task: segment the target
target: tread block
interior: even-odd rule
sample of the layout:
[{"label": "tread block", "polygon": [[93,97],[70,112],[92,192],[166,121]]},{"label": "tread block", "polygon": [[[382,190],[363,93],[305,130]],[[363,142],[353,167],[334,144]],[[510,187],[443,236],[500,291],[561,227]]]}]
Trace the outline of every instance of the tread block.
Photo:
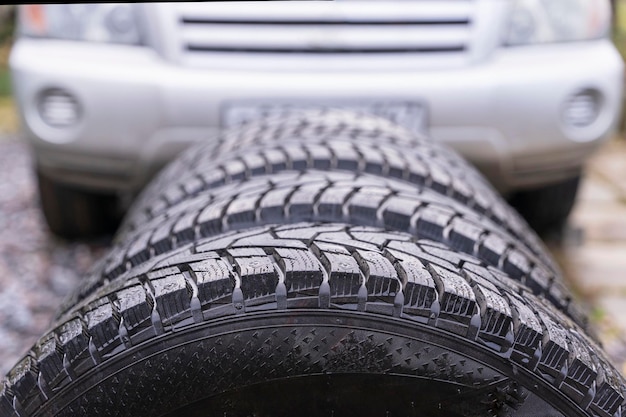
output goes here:
[{"label": "tread block", "polygon": [[430,179],[431,181],[430,186],[435,190],[445,195],[446,195],[450,189],[451,179],[450,175],[443,169],[435,164],[430,165]]},{"label": "tread block", "polygon": [[196,218],[198,214],[194,210],[192,212],[182,215],[173,226],[172,233],[176,238],[178,243],[184,242],[188,242],[192,241],[195,237],[195,224]]},{"label": "tread block", "polygon": [[568,295],[568,291],[565,287],[564,284],[556,280],[551,282],[547,295],[546,295],[549,300],[557,305],[564,305],[566,306],[570,304],[570,296]]},{"label": "tread block", "polygon": [[143,287],[138,284],[134,284],[127,287],[116,293],[116,305],[122,320],[122,325],[126,328],[128,333],[132,335],[130,338],[134,345],[147,337],[142,336],[146,330],[152,329],[151,315],[152,311],[152,300],[148,298]]},{"label": "tread block", "polygon": [[488,263],[495,266],[498,266],[502,257],[506,252],[508,248],[508,243],[500,237],[494,234],[490,234],[482,240],[478,253],[481,259],[483,259]]},{"label": "tread block", "polygon": [[375,149],[369,146],[360,146],[360,144],[355,144],[356,148],[361,155],[364,162],[364,166],[363,168],[364,172],[370,173],[376,175],[384,175],[386,162],[384,158],[383,154],[379,149]]},{"label": "tread block", "polygon": [[341,170],[356,171],[359,167],[359,162],[360,157],[352,145],[352,142],[330,142],[329,144],[334,156],[336,162],[335,166]]},{"label": "tread block", "polygon": [[207,188],[206,185],[199,176],[193,175],[186,179],[182,186],[186,195],[191,197],[196,195],[203,190]]},{"label": "tread block", "polygon": [[119,320],[114,316],[113,305],[109,302],[103,302],[107,299],[103,299],[100,305],[90,305],[88,310],[85,314],[85,318],[87,330],[93,336],[92,340],[97,349],[103,354],[108,352],[115,345],[116,341],[119,337]]},{"label": "tread block", "polygon": [[200,227],[200,234],[203,236],[210,236],[215,235],[222,231],[223,227],[223,220],[224,218],[223,213],[231,202],[229,201],[218,201],[213,204],[211,204],[202,211],[198,217],[197,223]]},{"label": "tread block", "polygon": [[113,278],[118,276],[124,273],[127,269],[125,261],[126,257],[126,252],[123,250],[114,250],[107,256],[103,268],[103,274],[105,278]]},{"label": "tread block", "polygon": [[387,175],[392,178],[404,179],[407,174],[406,161],[398,155],[386,154],[387,170],[388,170]]},{"label": "tread block", "polygon": [[409,170],[408,175],[408,181],[414,184],[422,185],[426,183],[428,178],[430,177],[430,170],[427,164],[422,161],[420,157],[415,157],[417,158],[411,160],[407,165]]},{"label": "tread block", "polygon": [[340,186],[334,185],[324,190],[320,195],[317,204],[319,217],[333,217],[339,220],[343,214],[344,203],[354,190],[354,187],[350,186]]},{"label": "tread block", "polygon": [[257,218],[257,208],[260,198],[258,195],[249,195],[251,196],[240,197],[233,199],[226,209],[225,215],[228,226],[246,227],[246,225],[252,226],[256,224]]},{"label": "tread block", "polygon": [[624,400],[623,395],[610,384],[605,381],[598,389],[590,408],[603,417],[611,417],[615,416]]},{"label": "tread block", "polygon": [[39,407],[43,400],[38,384],[38,378],[39,372],[37,366],[36,360],[29,355],[21,359],[9,373],[8,378],[9,382],[17,400],[25,411],[31,413],[35,412]]},{"label": "tread block", "polygon": [[13,404],[15,396],[7,380],[2,380],[0,383],[0,415],[10,417],[18,417],[18,413]]},{"label": "tread block", "polygon": [[321,261],[329,277],[331,299],[338,298],[342,300],[346,297],[356,297],[361,286],[362,282],[361,272],[357,262],[343,247],[320,243],[316,243],[315,246],[319,252],[321,257]]},{"label": "tread block", "polygon": [[502,346],[505,351],[508,347],[508,342],[504,340],[509,334],[513,320],[511,310],[508,303],[499,293],[479,284],[475,282],[474,288],[478,305],[481,313],[481,327],[479,336],[489,341],[494,341]]},{"label": "tread block", "polygon": [[150,280],[151,285],[154,289],[154,295],[156,302],[156,308],[164,325],[171,324],[183,318],[191,316],[190,308],[191,294],[187,287],[186,281],[183,275],[179,273],[175,275],[170,275],[160,278]]},{"label": "tread block", "polygon": [[567,330],[565,329],[553,319],[549,313],[542,309],[538,309],[537,314],[541,321],[544,330],[542,342],[542,355],[538,365],[538,369],[558,381],[564,377],[563,373],[566,362],[569,357],[569,350],[567,342]]},{"label": "tread block", "polygon": [[196,277],[196,284],[198,288],[198,297],[203,305],[216,304],[227,304],[231,302],[231,296],[235,283],[229,264],[223,260],[218,258],[206,259],[199,262],[190,263],[189,267]]},{"label": "tread block", "polygon": [[[468,181],[462,180],[458,178],[453,177],[452,180],[451,185],[455,198],[462,203],[469,204],[473,202],[473,189],[469,186]],[[494,204],[493,207],[499,204]]]},{"label": "tread block", "polygon": [[365,250],[356,250],[354,255],[366,277],[366,287],[368,291],[368,296],[378,300],[385,300],[392,303],[394,298],[402,289],[396,270],[389,260],[377,252]]},{"label": "tread block", "polygon": [[38,360],[38,365],[40,373],[48,388],[52,390],[62,386],[68,382],[67,375],[64,370],[63,359],[63,349],[54,333],[47,333],[37,344],[35,350]]},{"label": "tread block", "polygon": [[286,155],[279,149],[268,149],[263,151],[263,155],[265,158],[270,168],[269,172],[276,172],[283,171],[287,168]]},{"label": "tread block", "polygon": [[411,219],[420,205],[420,203],[412,199],[399,196],[391,196],[385,202],[382,215],[383,221],[385,225],[391,228],[399,230],[411,230]]},{"label": "tread block", "polygon": [[304,150],[300,147],[291,146],[287,146],[282,149],[288,157],[288,163],[287,165],[290,169],[298,171],[303,171],[307,169],[308,163],[308,156]]},{"label": "tread block", "polygon": [[376,219],[382,226],[382,219],[378,219],[378,211],[381,205],[390,194],[390,190],[377,187],[367,187],[359,190],[359,191],[352,195],[348,203],[349,205],[349,212],[352,219],[362,219],[356,221],[357,225],[361,220],[372,224],[372,219]]},{"label": "tread block", "polygon": [[314,169],[323,170],[328,170],[331,168],[332,160],[332,154],[328,146],[319,144],[307,144],[306,147],[308,153],[311,160],[312,166]]},{"label": "tread block", "polygon": [[280,223],[285,215],[285,206],[289,196],[293,190],[289,189],[281,188],[268,191],[262,198],[259,204],[259,217],[264,221],[272,222],[273,221]]},{"label": "tread block", "polygon": [[221,169],[217,170],[202,171],[199,175],[205,184],[207,184],[207,188],[215,188],[224,185],[226,182],[226,173]]},{"label": "tread block", "polygon": [[454,218],[451,225],[449,236],[449,240],[452,246],[466,253],[475,253],[477,248],[476,246],[485,230],[461,218]]},{"label": "tread block", "polygon": [[[241,289],[245,300],[252,300],[274,294],[279,278],[274,267],[274,263],[271,258],[263,253],[263,256],[253,256],[245,257],[241,254],[237,255],[233,255],[237,273],[239,274],[241,281]],[[232,254],[232,250],[228,251]]]},{"label": "tread block", "polygon": [[434,281],[431,275],[424,265],[416,258],[407,257],[405,254],[392,250],[387,250],[395,259],[395,267],[403,286],[404,300],[404,313],[425,317],[429,317],[431,313],[431,309],[433,304],[437,298],[437,289]]},{"label": "tread block", "polygon": [[568,334],[568,345],[570,349],[570,356],[568,360],[568,371],[561,390],[567,390],[568,395],[581,401],[587,404],[591,401],[590,390],[594,381],[596,381],[598,374],[596,370],[587,345],[577,333],[574,329],[569,329]]},{"label": "tread block", "polygon": [[171,234],[171,230],[173,226],[178,219],[177,218],[173,218],[165,221],[159,226],[155,229],[150,239],[150,245],[154,250],[156,254],[164,253],[169,251],[173,248]]},{"label": "tread block", "polygon": [[427,266],[431,273],[437,287],[438,298],[440,307],[440,311],[439,318],[440,326],[459,334],[466,334],[471,320],[476,312],[476,298],[470,286],[464,278],[438,266],[432,264]]},{"label": "tread block", "polygon": [[152,230],[148,230],[137,237],[134,241],[129,248],[126,256],[128,260],[134,266],[138,265],[146,261],[151,258],[150,251],[150,247],[149,242],[152,235]]},{"label": "tread block", "polygon": [[284,274],[288,297],[296,297],[301,293],[306,293],[310,291],[317,295],[318,290],[321,285],[324,278],[320,261],[307,250],[300,250],[288,248],[276,248],[275,251],[278,256],[278,264]]},{"label": "tread block", "polygon": [[543,335],[543,329],[539,319],[520,297],[512,294],[507,294],[507,297],[511,304],[514,330],[515,335],[514,346],[512,357],[533,370],[537,362],[540,358],[534,356],[541,352],[539,349]]},{"label": "tread block", "polygon": [[507,253],[503,267],[503,271],[508,274],[512,277],[520,277],[529,274],[531,270],[531,265],[529,264],[528,257],[517,249],[511,248]]},{"label": "tread block", "polygon": [[246,177],[245,172],[246,174],[246,166],[242,160],[236,159],[232,159],[229,163],[221,166],[226,174],[226,180],[231,182],[236,181],[240,181]]},{"label": "tread block", "polygon": [[87,369],[85,366],[81,366],[83,361],[91,361],[89,350],[89,337],[84,330],[83,324],[79,318],[75,318],[63,324],[57,331],[60,344],[62,345],[66,360],[73,368],[76,373],[79,374],[81,370]]},{"label": "tread block", "polygon": [[536,264],[530,272],[528,279],[524,283],[529,287],[536,293],[542,293],[546,291],[551,285],[551,274],[545,269],[537,265]]},{"label": "tread block", "polygon": [[435,208],[431,206],[427,206],[419,210],[416,226],[417,232],[420,237],[431,239],[438,241],[444,236],[444,231],[450,222],[457,214],[453,211],[441,208]]},{"label": "tread block", "polygon": [[168,204],[172,205],[182,200],[186,196],[184,191],[181,186],[176,185],[171,187],[166,188],[163,195]]},{"label": "tread block", "polygon": [[[624,401],[624,391],[625,393],[624,378],[617,371],[614,367],[609,364],[601,355],[596,355],[592,357],[599,375],[597,382],[597,389],[595,395],[589,408],[594,412],[603,417],[616,416],[620,415],[619,410]],[[596,352],[600,351],[599,347],[592,341],[590,343]]]},{"label": "tread block", "polygon": [[260,155],[255,153],[247,153],[240,156],[243,162],[246,167],[246,177],[256,176],[260,175],[264,175],[268,173],[266,162],[264,158]]},{"label": "tread block", "polygon": [[314,208],[316,196],[320,192],[321,188],[318,184],[313,184],[311,185],[305,185],[299,188],[290,195],[288,202],[284,202],[283,204],[287,203],[287,212],[290,218],[295,221],[304,220],[311,220],[314,215]]}]

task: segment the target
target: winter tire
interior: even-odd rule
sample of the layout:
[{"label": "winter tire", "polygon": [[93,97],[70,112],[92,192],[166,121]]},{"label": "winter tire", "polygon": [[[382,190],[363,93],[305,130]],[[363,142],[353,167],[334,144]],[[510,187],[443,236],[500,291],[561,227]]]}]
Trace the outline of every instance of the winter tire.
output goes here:
[{"label": "winter tire", "polygon": [[417,239],[404,233],[338,224],[300,224],[262,227],[201,240],[128,271],[124,279],[110,283],[76,305],[42,337],[0,386],[0,415],[5,416],[205,416],[291,415],[446,416],[620,416],[624,400],[624,380],[584,332],[567,318],[499,271],[468,255],[458,264],[458,254],[429,239]]}]

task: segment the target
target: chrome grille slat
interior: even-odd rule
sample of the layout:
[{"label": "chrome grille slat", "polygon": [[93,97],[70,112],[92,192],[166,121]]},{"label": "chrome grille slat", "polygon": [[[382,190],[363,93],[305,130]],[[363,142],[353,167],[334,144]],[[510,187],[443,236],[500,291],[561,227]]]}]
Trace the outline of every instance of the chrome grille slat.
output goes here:
[{"label": "chrome grille slat", "polygon": [[438,56],[465,56],[470,44],[474,6],[472,0],[418,0],[414,1],[365,1],[321,2],[313,1],[221,3],[181,3],[175,4],[181,63],[202,62],[201,55],[210,56],[246,54],[262,54],[266,56],[304,56],[348,54],[352,57],[376,54],[418,56],[434,54]]},{"label": "chrome grille slat", "polygon": [[338,2],[320,1],[237,2],[227,3],[178,3],[176,7],[180,19],[184,22],[251,22],[286,23],[291,22],[295,24],[308,22],[312,23],[321,22],[325,24],[342,23],[373,23],[396,22],[419,23],[454,21],[452,22],[468,22],[474,6],[470,0],[441,0],[395,1],[391,0],[373,1],[342,1]]},{"label": "chrome grille slat", "polygon": [[261,25],[244,25],[240,24],[224,26],[213,24],[200,27],[194,25],[183,27],[181,33],[188,50],[196,50],[270,52],[365,52],[458,51],[465,47],[468,31],[466,27],[443,26],[427,29],[417,26],[398,27],[394,26],[375,27],[370,25],[347,28],[343,26],[332,31],[327,31],[312,35],[318,28],[313,25],[299,25],[288,29],[289,36],[285,37],[285,29],[272,27],[266,29]]},{"label": "chrome grille slat", "polygon": [[182,17],[179,21],[184,24],[240,24],[263,25],[299,25],[304,24],[327,25],[393,25],[411,25],[415,24],[424,25],[438,25],[442,24],[451,25],[464,25],[470,23],[470,19],[461,17],[456,19],[452,18],[448,19],[428,19],[426,18],[419,20],[400,19],[391,21],[371,19],[372,20],[361,20],[357,21],[349,20],[336,20],[332,21],[316,20],[318,21],[305,19],[297,20],[253,20],[231,19],[204,18]]}]

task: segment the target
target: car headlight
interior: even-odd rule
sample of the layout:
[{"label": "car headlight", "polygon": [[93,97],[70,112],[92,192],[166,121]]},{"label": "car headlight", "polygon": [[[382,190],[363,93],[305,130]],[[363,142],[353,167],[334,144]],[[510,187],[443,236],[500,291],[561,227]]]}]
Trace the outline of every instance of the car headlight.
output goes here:
[{"label": "car headlight", "polygon": [[118,3],[116,4],[41,4],[20,6],[19,13],[19,29],[21,34],[29,36],[85,41],[121,43],[128,44],[140,44],[141,38],[135,11],[135,5],[131,4]]},{"label": "car headlight", "polygon": [[611,8],[608,0],[515,0],[512,5],[509,23],[507,27],[505,45],[521,45],[543,43],[578,41],[603,38],[608,35],[611,21]]}]

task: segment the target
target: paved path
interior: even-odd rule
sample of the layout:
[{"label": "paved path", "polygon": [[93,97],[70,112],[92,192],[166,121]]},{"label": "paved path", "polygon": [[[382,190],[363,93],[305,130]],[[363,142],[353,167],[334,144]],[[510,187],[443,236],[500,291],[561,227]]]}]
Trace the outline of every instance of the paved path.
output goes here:
[{"label": "paved path", "polygon": [[593,157],[588,166],[575,208],[570,219],[570,237],[559,247],[552,247],[553,253],[562,266],[570,285],[591,310],[592,321],[597,325],[599,335],[607,351],[618,367],[626,375],[626,140],[613,140],[607,144]]}]

